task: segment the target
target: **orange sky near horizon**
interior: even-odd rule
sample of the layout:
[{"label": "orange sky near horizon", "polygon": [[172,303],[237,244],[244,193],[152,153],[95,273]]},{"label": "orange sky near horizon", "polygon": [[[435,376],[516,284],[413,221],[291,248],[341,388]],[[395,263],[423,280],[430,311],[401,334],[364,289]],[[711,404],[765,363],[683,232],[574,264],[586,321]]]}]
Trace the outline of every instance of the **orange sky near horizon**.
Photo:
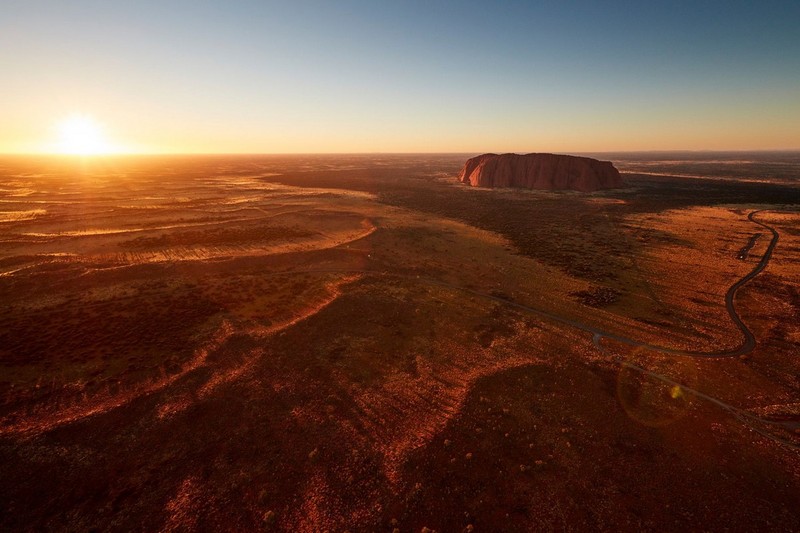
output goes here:
[{"label": "orange sky near horizon", "polygon": [[[290,126],[283,124],[277,133],[256,125],[240,128],[225,124],[209,125],[202,120],[175,125],[154,116],[150,124],[142,125],[107,110],[105,106],[97,106],[101,110],[95,113],[90,107],[79,110],[100,126],[108,152],[133,154],[208,153],[379,153],[566,152],[583,152],[669,150],[790,150],[800,148],[800,134],[794,117],[765,116],[745,119],[746,127],[739,126],[736,119],[723,117],[686,123],[680,118],[652,117],[652,126],[641,126],[630,117],[589,117],[581,124],[554,116],[531,127],[509,121],[501,124],[463,124],[464,131],[434,121],[418,129],[402,122],[349,128],[332,125],[321,127],[305,122]],[[36,122],[16,124],[8,120],[0,126],[0,152],[32,154],[61,153],[58,126],[74,113],[56,115],[52,117],[43,116]],[[618,125],[615,129],[604,126],[605,120],[615,120]],[[472,133],[476,127],[485,132],[478,137]]]}]

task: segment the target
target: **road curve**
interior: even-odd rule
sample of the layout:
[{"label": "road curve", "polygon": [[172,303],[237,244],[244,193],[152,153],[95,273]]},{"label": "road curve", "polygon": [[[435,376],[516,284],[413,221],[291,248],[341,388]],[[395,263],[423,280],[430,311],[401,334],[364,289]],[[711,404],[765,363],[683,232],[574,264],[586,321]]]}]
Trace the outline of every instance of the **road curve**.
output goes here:
[{"label": "road curve", "polygon": [[[624,337],[600,333],[601,337],[605,336],[633,346],[641,347],[658,352],[676,355],[685,355],[699,357],[732,357],[749,354],[755,348],[756,340],[754,335],[741,318],[736,309],[734,299],[738,290],[754,278],[766,268],[779,239],[779,234],[774,228],[756,220],[755,215],[763,211],[758,210],[748,213],[748,220],[770,231],[772,235],[771,240],[759,262],[750,272],[730,286],[725,295],[725,303],[727,312],[742,334],[744,339],[738,347],[730,349],[707,352],[691,350],[679,350],[637,341]],[[593,343],[599,346],[600,337],[594,336]]]},{"label": "road curve", "polygon": [[735,308],[734,299],[736,292],[743,286],[765,269],[772,255],[774,249],[779,239],[779,234],[775,229],[754,219],[755,215],[761,211],[753,211],[747,215],[749,220],[769,230],[772,234],[772,238],[767,248],[760,261],[752,271],[731,286],[727,292],[725,298],[726,309],[734,322],[743,334],[745,339],[740,348],[730,355],[741,355],[751,352],[755,346],[755,338],[753,333],[744,323]]}]

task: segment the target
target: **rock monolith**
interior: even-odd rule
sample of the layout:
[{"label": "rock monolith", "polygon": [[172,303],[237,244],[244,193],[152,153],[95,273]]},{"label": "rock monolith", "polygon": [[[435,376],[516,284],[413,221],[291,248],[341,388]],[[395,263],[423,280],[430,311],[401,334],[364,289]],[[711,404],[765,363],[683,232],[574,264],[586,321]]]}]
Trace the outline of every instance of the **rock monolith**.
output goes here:
[{"label": "rock monolith", "polygon": [[459,180],[472,186],[493,188],[504,187],[551,190],[571,190],[589,192],[604,189],[621,187],[623,182],[619,172],[611,162],[584,157],[543,153],[533,153],[524,155],[512,154],[485,154],[471,158],[466,162],[459,175]]}]

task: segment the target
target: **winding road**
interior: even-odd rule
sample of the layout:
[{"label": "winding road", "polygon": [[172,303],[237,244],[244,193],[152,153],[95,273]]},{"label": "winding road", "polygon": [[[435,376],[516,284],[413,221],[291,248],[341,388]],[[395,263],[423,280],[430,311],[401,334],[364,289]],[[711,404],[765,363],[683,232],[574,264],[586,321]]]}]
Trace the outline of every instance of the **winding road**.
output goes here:
[{"label": "winding road", "polygon": [[726,309],[732,320],[744,336],[743,342],[737,348],[708,352],[673,349],[641,342],[621,336],[594,331],[593,342],[598,345],[603,336],[631,345],[644,348],[662,353],[700,357],[732,357],[749,354],[755,347],[756,341],[754,335],[741,318],[735,307],[734,299],[738,290],[754,278],[766,268],[779,239],[779,234],[774,228],[756,220],[755,215],[763,211],[756,210],[748,213],[748,220],[772,232],[772,239],[757,265],[746,275],[730,286],[725,296]]}]

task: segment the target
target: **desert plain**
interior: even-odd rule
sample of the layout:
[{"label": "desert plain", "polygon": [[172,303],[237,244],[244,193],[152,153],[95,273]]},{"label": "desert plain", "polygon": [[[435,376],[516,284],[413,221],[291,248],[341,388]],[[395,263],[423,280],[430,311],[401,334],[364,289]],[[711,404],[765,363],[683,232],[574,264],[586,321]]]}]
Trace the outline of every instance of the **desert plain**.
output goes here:
[{"label": "desert plain", "polygon": [[40,531],[571,531],[800,530],[800,164],[618,158],[627,187],[590,193],[470,188],[454,179],[467,155],[290,156],[4,157],[0,160],[0,529]]}]

